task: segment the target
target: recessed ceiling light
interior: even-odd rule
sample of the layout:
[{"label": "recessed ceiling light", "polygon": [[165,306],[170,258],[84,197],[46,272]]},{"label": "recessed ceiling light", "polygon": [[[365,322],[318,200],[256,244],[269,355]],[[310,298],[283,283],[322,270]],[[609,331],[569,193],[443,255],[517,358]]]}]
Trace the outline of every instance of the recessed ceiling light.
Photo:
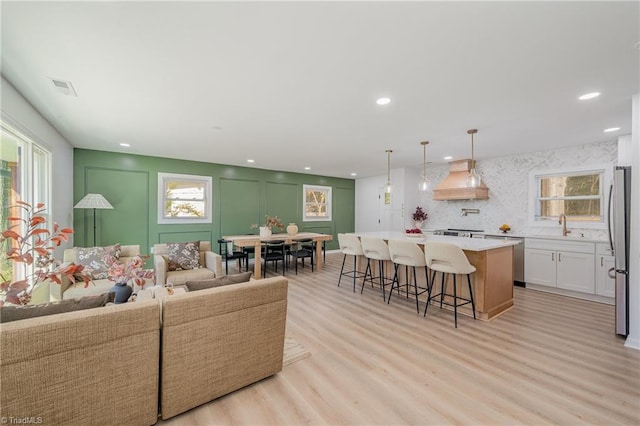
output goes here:
[{"label": "recessed ceiling light", "polygon": [[592,93],[587,93],[583,95],[578,98],[580,100],[586,100],[595,98],[599,96],[600,96],[600,92],[590,92]]},{"label": "recessed ceiling light", "polygon": [[308,167],[304,167],[304,170],[309,170],[312,168],[310,167],[306,166]]},{"label": "recessed ceiling light", "polygon": [[352,176],[357,176],[357,173],[353,172],[349,174]]},{"label": "recessed ceiling light", "polygon": [[391,99],[387,97],[382,97],[378,99],[377,98],[376,103],[379,105],[386,105],[390,103],[391,101]]},{"label": "recessed ceiling light", "polygon": [[247,162],[249,163],[253,163],[256,161],[253,159],[247,159]]},{"label": "recessed ceiling light", "polygon": [[119,145],[123,147],[130,147],[130,144],[126,143],[120,143]]},{"label": "recessed ceiling light", "polygon": [[445,160],[450,160],[454,157],[450,156],[446,156],[442,158]]},{"label": "recessed ceiling light", "polygon": [[614,132],[620,130],[620,128],[618,127],[611,127],[613,128],[608,128],[603,131],[605,132]]}]

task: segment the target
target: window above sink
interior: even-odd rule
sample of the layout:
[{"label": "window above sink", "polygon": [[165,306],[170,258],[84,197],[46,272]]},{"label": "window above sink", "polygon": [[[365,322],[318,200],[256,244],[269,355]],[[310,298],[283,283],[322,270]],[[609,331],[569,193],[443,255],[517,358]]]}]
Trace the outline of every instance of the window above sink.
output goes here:
[{"label": "window above sink", "polygon": [[610,167],[602,165],[580,168],[532,171],[529,175],[529,222],[530,226],[557,227],[560,215],[566,214],[568,226],[583,228],[606,228],[608,184],[611,180]]}]

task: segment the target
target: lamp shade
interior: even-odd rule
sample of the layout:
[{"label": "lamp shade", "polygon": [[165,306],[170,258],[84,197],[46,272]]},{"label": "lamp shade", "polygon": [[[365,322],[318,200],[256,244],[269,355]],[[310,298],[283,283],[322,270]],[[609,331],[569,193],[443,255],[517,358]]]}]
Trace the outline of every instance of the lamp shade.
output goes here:
[{"label": "lamp shade", "polygon": [[87,208],[100,209],[113,209],[113,206],[100,194],[91,194],[91,193],[84,196],[73,208],[89,209]]}]

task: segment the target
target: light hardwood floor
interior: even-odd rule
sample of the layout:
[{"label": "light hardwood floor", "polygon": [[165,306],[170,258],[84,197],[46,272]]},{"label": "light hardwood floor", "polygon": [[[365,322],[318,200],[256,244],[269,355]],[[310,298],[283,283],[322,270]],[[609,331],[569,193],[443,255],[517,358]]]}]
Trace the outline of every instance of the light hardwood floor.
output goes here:
[{"label": "light hardwood floor", "polygon": [[352,283],[343,278],[341,287],[337,286],[342,254],[328,253],[324,270],[313,275],[308,269],[296,276],[290,273],[287,333],[312,352],[311,356],[286,367],[279,374],[159,424],[175,425],[271,425],[328,424],[332,425],[523,424],[537,425],[550,424],[640,424],[640,352],[623,346],[625,340],[614,335],[614,310],[612,306],[517,288],[514,308],[489,322],[477,321],[465,316],[459,317],[459,329],[453,328],[453,313],[431,306],[428,318],[416,314],[413,301],[394,296],[390,305],[383,303],[379,288],[365,287],[364,294],[352,293]]}]

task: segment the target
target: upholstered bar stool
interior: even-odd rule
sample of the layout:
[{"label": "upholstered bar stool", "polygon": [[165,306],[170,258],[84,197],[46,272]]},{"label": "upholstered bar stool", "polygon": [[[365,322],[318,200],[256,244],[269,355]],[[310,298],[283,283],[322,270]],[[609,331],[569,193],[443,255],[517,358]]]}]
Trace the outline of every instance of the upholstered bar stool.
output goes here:
[{"label": "upholstered bar stool", "polygon": [[[362,294],[366,281],[370,281],[373,284],[379,284],[382,290],[383,300],[386,300],[385,285],[392,284],[393,280],[385,276],[384,271],[384,262],[392,260],[387,243],[382,238],[370,237],[361,237],[362,248],[364,255],[367,259],[367,264],[361,290]],[[371,266],[371,260],[378,261],[378,275],[373,277],[373,270]]]},{"label": "upholstered bar stool", "polygon": [[[339,287],[342,276],[346,276],[353,279],[353,292],[355,292],[356,280],[359,278],[363,278],[365,274],[357,270],[357,258],[364,255],[360,240],[355,234],[345,234],[339,233],[338,238],[340,249],[344,255],[339,280],[338,285]],[[353,270],[349,271],[344,271],[345,263],[347,256],[353,256],[354,260],[353,265]]]},{"label": "upholstered bar stool", "polygon": [[[410,241],[394,240],[389,240],[388,245],[391,258],[394,264],[394,276],[391,290],[387,302],[389,304],[394,286],[398,284],[398,291],[400,288],[400,280],[398,274],[398,269],[400,265],[405,265],[405,275],[406,283],[405,285],[407,297],[409,296],[409,267],[413,268],[413,280],[414,294],[416,301],[416,309],[419,314],[419,295],[427,291],[429,284],[428,273],[426,267],[427,266],[424,253],[416,243]],[[417,283],[416,267],[423,267],[425,271],[426,288],[422,288],[420,292]]]},{"label": "upholstered bar stool", "polygon": [[[468,259],[462,249],[452,244],[437,242],[425,242],[425,260],[428,267],[433,271],[432,282],[428,295],[424,312],[425,317],[431,300],[440,297],[440,308],[442,308],[443,303],[454,308],[454,320],[455,326],[457,329],[457,307],[471,303],[473,312],[474,319],[476,319],[474,298],[473,297],[470,274],[476,271],[475,267],[469,263]],[[458,296],[457,292],[456,275],[466,274],[468,284],[469,298],[465,298]],[[432,295],[433,287],[435,287],[435,277],[437,271],[442,273],[440,293]],[[453,294],[446,293],[446,274],[451,274],[453,277]],[[453,304],[443,301],[444,296],[453,297]]]}]

